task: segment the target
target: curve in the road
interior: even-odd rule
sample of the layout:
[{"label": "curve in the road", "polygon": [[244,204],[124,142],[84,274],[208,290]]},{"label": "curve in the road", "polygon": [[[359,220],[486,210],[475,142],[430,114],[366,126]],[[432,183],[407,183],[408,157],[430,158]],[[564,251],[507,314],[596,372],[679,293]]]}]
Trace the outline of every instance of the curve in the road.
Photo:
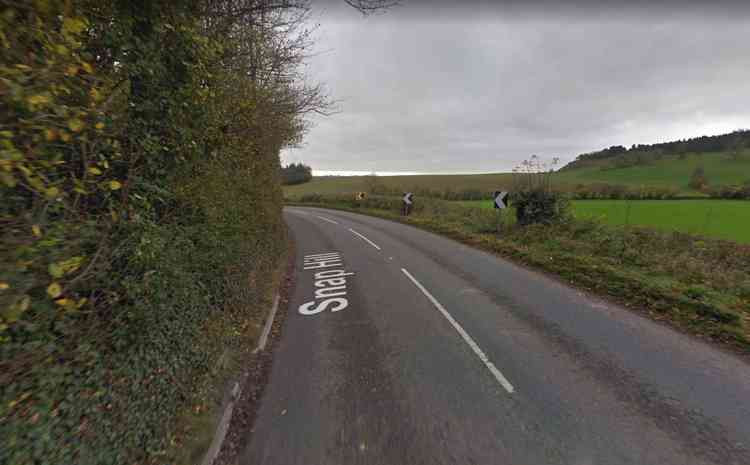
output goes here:
[{"label": "curve in the road", "polygon": [[286,209],[286,218],[298,246],[297,284],[272,373],[243,464],[419,464],[454,463],[501,464],[750,464],[750,370],[746,362],[655,322],[499,258],[409,226],[341,211],[297,207]]}]

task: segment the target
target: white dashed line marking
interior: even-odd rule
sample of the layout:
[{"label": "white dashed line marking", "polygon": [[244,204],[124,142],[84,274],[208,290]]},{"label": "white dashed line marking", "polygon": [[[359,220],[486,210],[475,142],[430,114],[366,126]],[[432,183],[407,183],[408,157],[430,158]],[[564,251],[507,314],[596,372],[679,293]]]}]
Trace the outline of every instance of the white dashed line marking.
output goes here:
[{"label": "white dashed line marking", "polygon": [[488,358],[478,345],[456,320],[450,314],[435,298],[431,293],[425,289],[423,285],[412,276],[406,269],[402,268],[402,271],[412,282],[431,302],[443,315],[457,331],[472,350],[476,354],[489,370],[503,388],[509,393],[514,393],[514,388],[512,385]]},{"label": "white dashed line marking", "polygon": [[316,215],[316,217],[323,220],[333,224],[337,224],[338,225],[339,223],[335,221],[325,217],[319,216]]},{"label": "white dashed line marking", "polygon": [[363,235],[356,231],[350,228],[349,227],[349,231],[361,238],[372,246],[377,250],[381,250],[381,248],[373,242]]}]

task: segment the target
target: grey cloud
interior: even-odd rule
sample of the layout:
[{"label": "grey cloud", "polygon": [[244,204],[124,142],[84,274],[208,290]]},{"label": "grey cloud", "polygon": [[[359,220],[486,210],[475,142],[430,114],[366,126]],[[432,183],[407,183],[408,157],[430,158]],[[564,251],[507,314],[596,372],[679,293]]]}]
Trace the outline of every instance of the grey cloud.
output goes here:
[{"label": "grey cloud", "polygon": [[[285,160],[303,160],[317,169],[444,172],[505,171],[532,153],[571,160],[576,154],[610,145],[649,142],[723,132],[750,125],[750,55],[746,46],[750,20],[747,15],[699,14],[699,9],[684,8],[679,14],[668,14],[662,9],[599,9],[599,15],[575,14],[576,8],[563,9],[523,8],[512,3],[489,7],[478,3],[464,10],[439,4],[430,10],[424,1],[364,19],[331,3],[321,15],[318,48],[323,52],[312,59],[309,67],[311,79],[326,82],[333,96],[342,100],[339,115],[317,119],[302,148],[286,152]],[[487,15],[475,14],[485,6]],[[502,14],[512,8],[519,14]]]}]

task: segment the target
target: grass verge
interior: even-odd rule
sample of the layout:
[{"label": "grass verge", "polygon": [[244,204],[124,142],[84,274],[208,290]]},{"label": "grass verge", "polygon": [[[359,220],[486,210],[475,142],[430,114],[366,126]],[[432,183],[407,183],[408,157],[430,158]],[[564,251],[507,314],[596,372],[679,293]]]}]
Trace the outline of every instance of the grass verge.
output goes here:
[{"label": "grass verge", "polygon": [[[574,215],[581,219],[593,219],[615,226],[625,226],[629,224],[670,231],[676,230],[685,233],[735,241],[750,244],[750,202],[741,200],[708,199],[693,200],[571,200]],[[490,199],[480,201],[458,201],[460,205],[493,209],[493,204]]]},{"label": "grass verge", "polygon": [[452,205],[448,202],[425,200],[419,204],[410,217],[398,216],[399,200],[391,198],[372,198],[357,202],[347,197],[317,196],[312,201],[291,203],[295,205],[330,208],[366,214],[404,223],[446,236],[467,244],[553,274],[580,288],[611,297],[625,306],[645,313],[655,319],[665,321],[691,334],[717,342],[744,355],[750,355],[750,332],[747,327],[750,314],[750,246],[727,241],[706,239],[677,232],[670,233],[642,228],[609,226],[590,220],[571,220],[557,224],[519,227],[506,220],[498,224],[496,213],[490,210]]}]

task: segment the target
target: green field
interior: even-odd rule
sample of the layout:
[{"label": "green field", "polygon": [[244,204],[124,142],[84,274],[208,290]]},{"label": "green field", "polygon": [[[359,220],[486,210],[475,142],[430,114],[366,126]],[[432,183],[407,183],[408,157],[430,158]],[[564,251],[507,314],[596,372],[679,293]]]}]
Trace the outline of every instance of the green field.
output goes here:
[{"label": "green field", "polygon": [[[572,202],[574,215],[579,218],[594,218],[611,225],[623,225],[627,224],[651,227],[666,230],[676,230],[682,232],[737,241],[750,244],[750,201],[706,200],[660,200],[640,201],[614,200],[577,200]],[[458,203],[469,206],[481,206],[487,208],[493,208],[491,201],[463,201]]]},{"label": "green field", "polygon": [[[703,194],[687,187],[692,172],[698,166],[703,166],[709,185],[727,185],[740,184],[750,179],[750,155],[746,154],[736,160],[726,154],[720,153],[698,155],[689,155],[682,159],[671,157],[653,161],[649,164],[624,168],[602,169],[603,165],[589,166],[560,172],[553,174],[553,182],[563,188],[569,188],[579,184],[602,183],[626,185],[632,187],[647,186],[670,187],[676,189],[683,195],[702,196]],[[378,181],[386,186],[403,190],[411,190],[421,188],[444,190],[448,188],[458,191],[465,189],[477,189],[488,192],[498,189],[510,189],[512,176],[509,172],[492,174],[452,175],[378,176]],[[325,195],[368,191],[365,176],[347,176],[345,177],[317,177],[308,183],[284,187],[284,194],[292,200],[303,195],[315,193]]]}]

